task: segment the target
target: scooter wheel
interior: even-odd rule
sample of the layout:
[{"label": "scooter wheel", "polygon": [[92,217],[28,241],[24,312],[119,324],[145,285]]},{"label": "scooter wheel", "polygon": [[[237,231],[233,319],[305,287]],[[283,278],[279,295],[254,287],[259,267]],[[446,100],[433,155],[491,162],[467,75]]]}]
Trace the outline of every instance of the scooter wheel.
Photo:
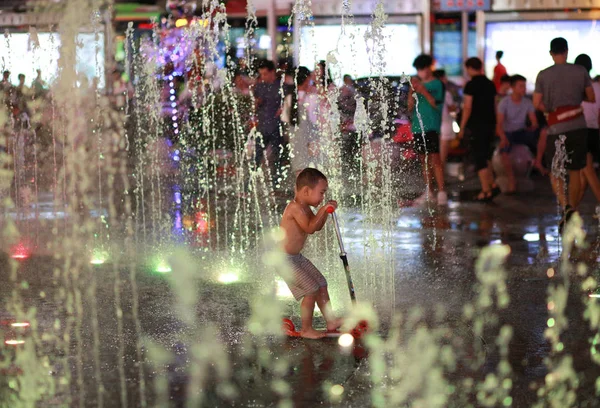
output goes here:
[{"label": "scooter wheel", "polygon": [[282,322],[282,327],[283,331],[287,333],[291,332],[295,332],[295,326],[293,322],[289,319],[288,318],[284,318]]},{"label": "scooter wheel", "polygon": [[358,338],[362,337],[368,330],[368,325],[367,321],[363,320],[362,319],[352,331],[351,333],[353,337]]}]

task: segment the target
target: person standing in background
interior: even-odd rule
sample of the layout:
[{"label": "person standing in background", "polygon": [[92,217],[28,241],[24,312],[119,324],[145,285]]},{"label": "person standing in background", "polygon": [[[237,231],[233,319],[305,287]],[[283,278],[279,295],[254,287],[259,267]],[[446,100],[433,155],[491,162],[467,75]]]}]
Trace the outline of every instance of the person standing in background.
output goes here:
[{"label": "person standing in background", "polygon": [[269,60],[263,60],[260,64],[258,69],[259,75],[259,81],[254,87],[253,91],[256,102],[257,122],[257,129],[262,136],[262,140],[257,140],[256,147],[256,165],[260,167],[266,153],[267,159],[271,173],[273,189],[279,188],[279,178],[281,169],[280,162],[283,140],[280,130],[280,111],[282,100],[280,92],[280,83],[277,78],[275,66],[273,62]]},{"label": "person standing in background", "polygon": [[[597,82],[593,82],[592,85],[596,98],[596,102],[583,102],[582,106],[587,128],[587,142],[588,150],[587,154],[586,165],[582,172],[580,200],[582,199],[588,183],[597,200],[600,204],[600,182],[595,171],[593,163],[600,157],[599,110],[600,112],[600,84]],[[574,64],[584,67],[589,74],[592,68],[592,62],[590,57],[585,54],[581,54],[575,60]]]},{"label": "person standing in background", "polygon": [[41,70],[40,69],[36,69],[37,76],[36,77],[33,81],[31,87],[31,88],[33,92],[33,98],[37,98],[43,96],[46,92],[46,86],[47,86],[45,82],[42,78]]},{"label": "person standing in background", "polygon": [[456,106],[452,95],[448,88],[448,79],[444,69],[434,70],[433,75],[441,81],[444,85],[445,91],[444,102],[442,110],[442,118],[440,136],[440,158],[442,166],[445,170],[445,165],[447,159],[451,141],[455,139],[456,136],[452,126],[454,119],[451,113],[456,112]]},{"label": "person standing in background", "polygon": [[426,54],[421,54],[413,61],[413,66],[417,71],[417,76],[412,79],[412,93],[408,100],[408,110],[412,113],[411,130],[414,136],[414,147],[420,158],[426,189],[424,193],[414,201],[415,205],[422,205],[426,203],[435,201],[433,197],[433,184],[434,178],[438,188],[437,199],[437,205],[447,205],[448,201],[447,194],[445,190],[444,171],[440,157],[440,134],[445,93],[445,88],[442,82],[434,76],[432,68],[434,64],[433,58]]},{"label": "person standing in background", "polygon": [[490,162],[493,152],[493,143],[496,131],[496,89],[493,83],[483,74],[483,63],[478,57],[471,57],[465,63],[466,71],[471,79],[464,88],[464,97],[459,136],[459,140],[466,136],[469,144],[469,148],[481,185],[481,191],[474,200],[481,202],[490,201],[501,192],[495,184]]},{"label": "person standing in background", "polygon": [[[549,173],[552,186],[563,212],[559,225],[559,231],[562,235],[564,226],[575,212],[581,197],[581,170],[585,168],[588,149],[587,140],[587,127],[581,104],[585,101],[595,103],[595,96],[590,77],[583,67],[567,63],[568,53],[568,43],[564,38],[559,37],[552,40],[550,46],[550,51],[554,64],[540,72],[537,77],[533,99],[534,108],[548,114],[548,135],[545,154],[547,163],[552,164],[553,170],[563,170],[563,166],[568,172],[568,197],[565,193],[565,180],[554,172]],[[557,162],[562,157],[557,153],[557,148],[564,148],[564,164]],[[564,144],[560,141],[564,137]]]},{"label": "person standing in background", "polygon": [[350,177],[356,173],[359,167],[359,155],[360,145],[357,139],[356,129],[354,125],[354,118],[357,104],[356,99],[356,91],[354,81],[350,75],[344,75],[343,80],[343,84],[340,89],[338,99],[338,107],[340,115],[340,124],[342,139],[342,164],[344,173]]},{"label": "person standing in background", "polygon": [[496,88],[496,90],[499,94],[501,92],[502,80],[503,77],[508,75],[506,68],[501,62],[501,60],[504,54],[503,51],[496,51],[496,58],[497,64],[494,68],[493,78],[493,82]]}]

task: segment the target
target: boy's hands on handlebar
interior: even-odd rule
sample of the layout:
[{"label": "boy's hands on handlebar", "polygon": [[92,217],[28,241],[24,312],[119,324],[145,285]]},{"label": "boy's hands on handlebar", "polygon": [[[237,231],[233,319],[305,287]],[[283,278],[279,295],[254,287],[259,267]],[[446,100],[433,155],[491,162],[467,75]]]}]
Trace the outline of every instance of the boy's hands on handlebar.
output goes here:
[{"label": "boy's hands on handlebar", "polygon": [[331,200],[327,202],[325,206],[328,213],[332,213],[337,209],[338,205],[336,201],[335,200]]}]

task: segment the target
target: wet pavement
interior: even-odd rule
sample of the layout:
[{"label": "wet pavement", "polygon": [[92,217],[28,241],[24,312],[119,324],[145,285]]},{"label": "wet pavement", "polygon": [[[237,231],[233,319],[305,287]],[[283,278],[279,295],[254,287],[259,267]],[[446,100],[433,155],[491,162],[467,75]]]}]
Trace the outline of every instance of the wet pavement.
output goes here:
[{"label": "wet pavement", "polygon": [[[594,334],[583,317],[585,293],[579,288],[583,278],[571,273],[566,313],[569,326],[561,336],[564,352],[552,354],[552,344],[543,336],[549,321],[547,290],[562,280],[559,267],[561,250],[557,229],[557,209],[546,179],[536,179],[534,192],[499,198],[488,206],[465,200],[466,194],[455,191],[447,208],[396,208],[387,216],[369,218],[358,208],[341,208],[342,228],[358,299],[371,306],[379,321],[374,336],[345,349],[334,338],[316,341],[276,336],[280,317],[289,316],[298,324],[298,305],[282,293],[275,297],[263,295],[272,279],[256,254],[247,254],[235,267],[225,254],[217,263],[218,252],[195,252],[170,261],[172,270],[159,273],[147,263],[108,262],[82,266],[77,276],[60,272],[65,260],[35,254],[17,262],[16,279],[11,279],[8,257],[3,258],[0,268],[0,282],[18,282],[0,285],[0,296],[9,302],[21,301],[25,309],[36,307],[35,326],[22,333],[16,327],[4,336],[34,343],[37,356],[48,356],[47,365],[33,376],[37,382],[28,384],[43,394],[42,384],[54,384],[53,397],[42,397],[38,406],[186,406],[276,406],[283,401],[297,407],[330,406],[360,407],[379,406],[431,406],[436,389],[448,399],[436,406],[482,406],[479,387],[464,382],[468,378],[481,385],[487,374],[496,373],[503,354],[499,326],[510,325],[513,331],[506,357],[511,366],[509,399],[500,399],[505,406],[528,407],[535,404],[548,371],[544,358],[571,355],[579,382],[571,384],[579,407],[598,407],[594,387],[600,368],[591,360],[589,340]],[[506,308],[485,308],[481,335],[474,322],[464,318],[464,305],[475,304],[481,291],[474,265],[484,246],[501,243],[510,246],[505,281],[510,302]],[[334,309],[343,314],[353,313],[332,230],[327,230],[319,239],[330,242],[325,249],[313,244],[306,253],[329,279]],[[594,276],[598,271],[598,220],[593,218],[594,200],[587,196],[581,208],[589,246],[571,254],[571,262],[583,262]],[[19,406],[10,402],[9,380],[26,376],[29,367],[19,359],[0,381],[0,406]],[[17,353],[30,354],[25,345],[3,346],[4,364]],[[242,268],[244,273],[227,283],[220,269]],[[14,312],[0,308],[6,326]],[[444,356],[451,350],[452,362]]]}]

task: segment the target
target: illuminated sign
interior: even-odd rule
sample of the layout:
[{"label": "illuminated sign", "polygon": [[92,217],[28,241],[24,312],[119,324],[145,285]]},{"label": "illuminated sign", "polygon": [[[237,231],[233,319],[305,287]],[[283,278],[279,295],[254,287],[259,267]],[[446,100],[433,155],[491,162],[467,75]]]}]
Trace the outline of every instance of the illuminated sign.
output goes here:
[{"label": "illuminated sign", "polygon": [[487,10],[491,10],[491,0],[436,0],[434,2],[433,9],[437,11],[450,11],[454,12],[459,11],[468,11]]}]

